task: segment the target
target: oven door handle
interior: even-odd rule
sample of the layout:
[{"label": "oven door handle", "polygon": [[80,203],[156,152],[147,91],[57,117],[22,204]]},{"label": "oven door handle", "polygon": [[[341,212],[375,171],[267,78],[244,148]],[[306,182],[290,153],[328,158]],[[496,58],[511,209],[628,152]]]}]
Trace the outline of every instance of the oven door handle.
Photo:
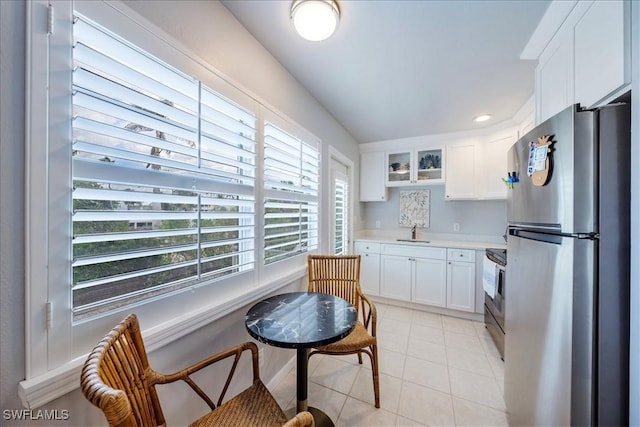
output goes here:
[{"label": "oven door handle", "polygon": [[496,260],[491,257],[487,255],[485,255],[487,259],[488,259],[492,262],[496,264],[499,269],[503,272],[505,271],[505,266],[498,262],[496,262]]}]

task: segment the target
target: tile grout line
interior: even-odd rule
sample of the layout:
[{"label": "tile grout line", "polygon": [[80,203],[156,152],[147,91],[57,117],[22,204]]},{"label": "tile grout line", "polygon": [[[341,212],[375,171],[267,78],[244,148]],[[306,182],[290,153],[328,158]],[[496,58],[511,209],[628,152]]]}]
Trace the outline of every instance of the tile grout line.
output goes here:
[{"label": "tile grout line", "polygon": [[[416,321],[416,310],[410,310],[411,318],[407,321],[401,319],[387,318],[408,325],[408,338],[404,347],[401,351],[397,349],[381,349],[402,357],[404,361],[399,378],[388,374],[382,374],[397,379],[400,383],[400,395],[406,384],[411,384],[438,392],[449,396],[449,409],[453,417],[454,425],[457,425],[459,416],[455,409],[454,398],[459,399],[472,405],[477,405],[493,412],[503,414],[506,420],[507,413],[502,409],[466,398],[453,395],[450,359],[452,351],[463,351],[465,349],[447,345],[444,316],[438,313],[440,328],[443,338],[445,362],[448,382],[448,393],[428,385],[420,384],[404,378],[406,370],[409,347],[412,339],[411,335],[416,326],[433,328],[432,325],[419,325]],[[473,335],[458,331],[453,325],[454,330],[446,330],[450,332],[475,337],[480,343],[480,347],[484,356],[484,360],[489,366],[491,376],[483,375],[470,369],[457,368],[459,371],[493,380],[501,392],[501,397],[504,402],[504,390],[499,385],[500,379],[498,375],[499,366],[494,366],[495,356],[487,345],[482,329],[472,321],[468,321],[474,331]],[[348,406],[346,401],[352,398],[359,402],[369,405],[374,404],[351,394],[358,393],[355,389],[357,380],[363,371],[368,371],[363,360],[363,365],[346,362],[351,366],[357,368],[357,372],[348,392],[338,391],[310,379],[315,385],[332,393],[337,393],[344,398],[338,411],[336,422],[342,419],[345,410]],[[399,399],[394,411],[387,408],[379,408],[386,413],[393,415],[397,426],[399,418],[403,418],[418,423],[423,423],[400,413],[401,400]],[[440,366],[440,363],[426,359],[416,358]],[[314,368],[314,372],[318,369],[319,361]],[[388,306],[382,313],[387,314]],[[424,340],[430,344],[437,344]],[[448,328],[452,328],[451,323]],[[380,345],[377,350],[381,350]]]},{"label": "tile grout line", "polygon": [[449,347],[446,342],[446,335],[444,329],[444,319],[442,319],[443,323],[443,333],[445,352],[445,359],[447,367],[447,373],[449,385],[449,394],[451,405],[451,410],[453,417],[454,426],[457,426],[456,415],[453,399],[453,389],[452,385],[450,365],[449,356]]}]

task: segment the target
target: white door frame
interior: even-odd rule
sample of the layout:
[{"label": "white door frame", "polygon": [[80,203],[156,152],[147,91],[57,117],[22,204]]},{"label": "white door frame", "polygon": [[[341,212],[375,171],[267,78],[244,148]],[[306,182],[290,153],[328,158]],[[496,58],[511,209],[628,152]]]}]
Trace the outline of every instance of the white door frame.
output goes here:
[{"label": "white door frame", "polygon": [[[329,197],[333,198],[333,177],[331,161],[334,160],[344,165],[347,169],[348,184],[347,217],[347,238],[346,253],[352,253],[353,242],[354,212],[354,177],[355,165],[353,161],[331,145],[329,147],[329,171],[327,179],[328,185],[325,187],[329,189]],[[334,215],[329,211],[329,222],[330,226],[328,235],[329,247],[333,254],[333,249]],[[329,204],[333,205],[332,200]]]}]

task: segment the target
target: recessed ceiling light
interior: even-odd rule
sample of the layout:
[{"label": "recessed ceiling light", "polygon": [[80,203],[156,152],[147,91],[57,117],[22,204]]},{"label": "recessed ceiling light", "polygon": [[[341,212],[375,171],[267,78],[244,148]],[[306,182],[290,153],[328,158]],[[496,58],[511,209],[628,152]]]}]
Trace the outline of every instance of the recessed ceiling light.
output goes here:
[{"label": "recessed ceiling light", "polygon": [[473,121],[476,122],[483,122],[488,120],[491,119],[492,115],[488,114],[483,114],[485,115],[480,115],[474,118]]},{"label": "recessed ceiling light", "polygon": [[294,27],[300,36],[311,41],[319,41],[324,40],[331,36],[338,25],[340,13],[337,3],[333,0],[297,0],[292,3],[291,10],[291,19]]}]

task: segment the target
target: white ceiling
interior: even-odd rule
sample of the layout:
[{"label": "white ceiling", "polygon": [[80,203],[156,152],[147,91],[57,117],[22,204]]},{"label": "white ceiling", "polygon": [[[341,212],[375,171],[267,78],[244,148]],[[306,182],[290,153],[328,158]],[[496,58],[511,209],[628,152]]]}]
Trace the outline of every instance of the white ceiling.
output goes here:
[{"label": "white ceiling", "polygon": [[[549,0],[502,0],[498,1],[426,0],[338,0],[341,18],[337,31],[331,38],[321,42],[310,42],[302,39],[294,31],[289,19],[290,0],[222,0],[223,4],[247,29],[336,119],[360,143],[475,129],[511,118],[533,93],[535,62],[520,60],[519,56],[549,4]],[[481,125],[472,122],[472,118],[483,113],[491,113],[494,119]]]}]

